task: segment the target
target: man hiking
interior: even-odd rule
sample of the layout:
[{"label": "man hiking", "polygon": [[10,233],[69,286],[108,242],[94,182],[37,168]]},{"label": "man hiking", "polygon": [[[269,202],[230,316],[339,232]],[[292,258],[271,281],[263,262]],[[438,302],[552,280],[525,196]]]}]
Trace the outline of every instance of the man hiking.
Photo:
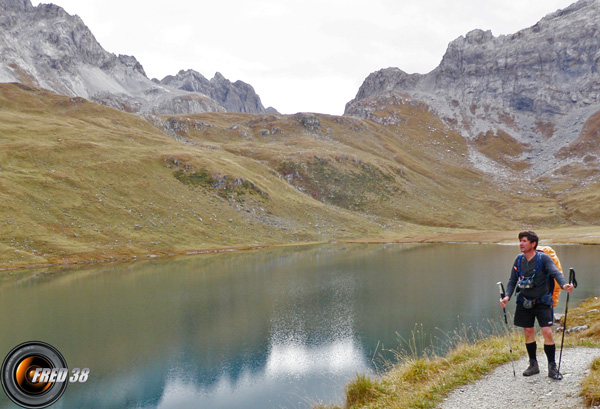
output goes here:
[{"label": "man hiking", "polygon": [[561,288],[569,293],[573,291],[573,285],[566,282],[562,274],[548,255],[536,250],[539,239],[536,233],[529,231],[519,233],[521,254],[515,259],[507,286],[506,296],[500,300],[501,307],[505,308],[516,287],[517,290],[517,305],[514,317],[514,325],[524,328],[526,348],[529,356],[529,367],[523,372],[523,376],[531,376],[540,372],[536,356],[537,347],[534,326],[536,317],[544,338],[544,351],[548,360],[548,377],[555,379],[561,379],[555,360],[556,349],[552,329],[553,321],[552,294],[555,279]]}]

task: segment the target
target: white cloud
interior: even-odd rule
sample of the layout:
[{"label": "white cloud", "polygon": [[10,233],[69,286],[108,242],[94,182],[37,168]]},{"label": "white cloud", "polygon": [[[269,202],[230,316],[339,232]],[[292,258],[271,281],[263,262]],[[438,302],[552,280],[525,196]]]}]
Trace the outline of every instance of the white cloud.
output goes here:
[{"label": "white cloud", "polygon": [[418,0],[256,0],[251,2],[238,0],[204,1],[178,0],[163,1],[71,0],[54,0],[70,14],[78,14],[88,26],[105,49],[116,54],[135,55],[150,78],[176,74],[181,69],[193,69],[210,78],[218,71],[232,81],[241,80],[252,85],[260,96],[265,106],[272,105],[284,113],[307,111],[341,114],[346,103],[353,98],[363,80],[370,72],[393,66],[408,72],[428,73],[439,64],[449,42],[474,29],[491,29],[494,35],[509,34],[534,24],[547,14],[568,6],[572,0]]}]

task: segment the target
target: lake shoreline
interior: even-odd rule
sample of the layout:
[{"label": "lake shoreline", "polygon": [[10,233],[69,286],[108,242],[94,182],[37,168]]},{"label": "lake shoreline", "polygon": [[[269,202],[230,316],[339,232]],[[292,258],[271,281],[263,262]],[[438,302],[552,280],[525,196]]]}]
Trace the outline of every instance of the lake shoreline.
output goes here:
[{"label": "lake shoreline", "polygon": [[[403,235],[397,234],[391,234],[385,237],[377,237],[301,242],[275,243],[266,244],[229,246],[198,249],[174,250],[167,250],[150,254],[125,256],[111,255],[96,259],[83,260],[75,258],[63,258],[64,261],[56,262],[12,265],[8,264],[0,264],[0,273],[13,272],[17,270],[89,265],[107,263],[169,258],[196,255],[214,254],[234,252],[254,251],[267,248],[316,245],[332,243],[392,244],[397,243],[409,244],[414,243],[449,243],[472,244],[518,244],[517,230],[497,231],[483,231],[458,229],[454,232],[445,229],[443,232],[430,232],[410,231]],[[525,227],[522,229],[534,229],[540,237],[540,244],[547,245],[557,244],[568,245],[600,245],[600,226],[571,226],[558,228],[544,228],[538,229]]]},{"label": "lake shoreline", "polygon": [[538,228],[525,227],[520,230],[492,231],[488,230],[482,231],[466,231],[459,229],[455,232],[425,233],[421,233],[394,238],[393,237],[367,238],[344,240],[339,240],[347,242],[377,244],[392,243],[460,243],[465,244],[469,243],[476,244],[518,244],[518,233],[522,230],[534,230],[540,238],[540,245],[562,244],[585,245],[600,245],[600,227],[596,226],[571,226],[573,227],[549,228]]},{"label": "lake shoreline", "polygon": [[[540,399],[550,406],[575,408],[596,406],[599,402],[600,390],[600,326],[597,319],[600,303],[598,296],[592,296],[577,305],[569,316],[569,328],[581,328],[565,337],[566,361],[562,372],[566,375],[562,382],[551,381],[543,374],[531,377],[526,383],[513,378],[518,385],[512,384],[511,367],[517,359],[517,368],[524,368],[527,360],[522,333],[517,330],[511,332],[512,345],[509,356],[507,335],[501,332],[473,341],[458,342],[456,346],[443,356],[434,355],[423,358],[409,355],[404,361],[393,366],[379,377],[358,376],[346,386],[347,400],[352,408],[375,407],[427,407],[439,409],[462,407],[503,407],[516,404],[523,408],[539,407],[532,404],[529,394],[533,386],[544,389],[553,382],[553,393],[544,394]],[[341,409],[341,406],[319,406],[318,409]],[[596,362],[590,366],[591,361]]]}]

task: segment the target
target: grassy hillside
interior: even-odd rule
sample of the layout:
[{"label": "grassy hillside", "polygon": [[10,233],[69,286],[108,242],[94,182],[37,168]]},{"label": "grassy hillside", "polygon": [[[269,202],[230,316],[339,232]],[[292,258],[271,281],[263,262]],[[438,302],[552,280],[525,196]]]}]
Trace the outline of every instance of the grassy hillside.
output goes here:
[{"label": "grassy hillside", "polygon": [[400,124],[384,126],[374,121],[314,114],[280,115],[210,114],[145,119],[80,99],[63,96],[17,84],[0,84],[0,267],[170,254],[226,247],[374,237],[394,237],[460,228],[495,229],[518,228],[524,223],[552,226],[569,219],[564,208],[535,185],[521,186],[508,181],[497,184],[474,170],[468,160],[466,141],[448,129],[423,106],[409,105],[393,108]]},{"label": "grassy hillside", "polygon": [[[260,162],[235,155],[219,147],[185,143],[165,134],[141,118],[75,98],[70,98],[11,84],[0,84],[0,105],[0,265],[39,264],[69,261],[82,261],[169,253],[221,247],[323,240],[354,235],[380,235],[383,231],[379,224],[351,212],[328,206],[296,190]],[[219,185],[196,183],[192,175],[204,172],[223,182]]]},{"label": "grassy hillside", "polygon": [[391,224],[407,222],[423,225],[471,228],[502,228],[508,225],[517,226],[522,222],[551,224],[560,223],[564,216],[556,201],[546,197],[537,186],[504,180],[501,185],[475,170],[468,160],[466,140],[446,127],[423,106],[395,106],[395,115],[403,118],[401,125],[384,125],[371,121],[352,118],[310,114],[297,114],[293,116],[226,114],[203,114],[163,118],[167,129],[193,143],[203,144],[210,143],[238,156],[253,159],[264,164],[299,190],[324,203],[363,214],[384,219]]}]

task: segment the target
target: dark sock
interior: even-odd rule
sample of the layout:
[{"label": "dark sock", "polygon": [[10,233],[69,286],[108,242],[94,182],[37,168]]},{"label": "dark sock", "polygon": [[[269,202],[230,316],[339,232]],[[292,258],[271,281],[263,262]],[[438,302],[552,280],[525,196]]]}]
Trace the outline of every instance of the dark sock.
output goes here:
[{"label": "dark sock", "polygon": [[529,357],[530,360],[536,360],[536,353],[537,345],[535,341],[531,343],[526,343],[526,347]]},{"label": "dark sock", "polygon": [[555,344],[551,344],[553,345],[544,345],[544,351],[547,357],[549,363],[554,363],[555,361],[555,353],[556,349]]}]

